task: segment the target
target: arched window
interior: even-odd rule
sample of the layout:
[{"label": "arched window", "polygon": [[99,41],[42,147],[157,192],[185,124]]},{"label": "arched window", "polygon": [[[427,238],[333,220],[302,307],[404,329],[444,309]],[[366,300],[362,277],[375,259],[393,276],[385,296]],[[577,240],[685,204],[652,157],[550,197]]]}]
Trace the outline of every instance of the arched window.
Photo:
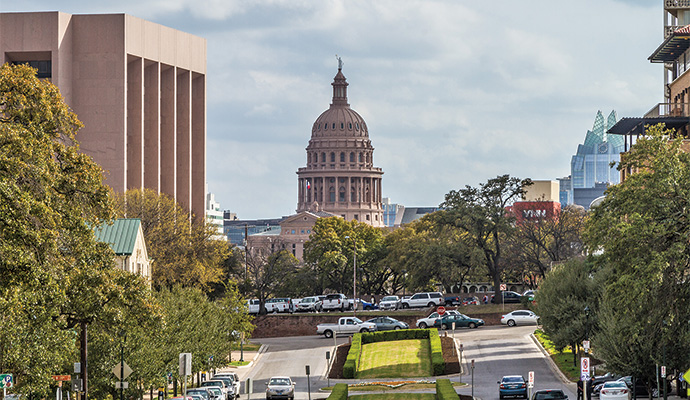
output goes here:
[{"label": "arched window", "polygon": [[330,156],[331,162],[335,162],[335,153],[333,152],[331,152]]},{"label": "arched window", "polygon": [[345,154],[346,153],[342,152],[340,154],[340,162],[345,162]]},{"label": "arched window", "polygon": [[326,153],[324,152],[322,152],[322,156],[321,159],[322,157],[322,162],[326,162]]},{"label": "arched window", "polygon": [[335,130],[336,128],[336,124],[334,123],[332,123],[332,129]]},{"label": "arched window", "polygon": [[370,155],[368,152],[366,155],[366,164],[369,165],[371,161],[370,160]]},{"label": "arched window", "polygon": [[345,187],[341,186],[339,190],[339,202],[344,202],[346,201],[345,197],[346,193]]},{"label": "arched window", "polygon": [[343,129],[344,129],[344,124],[342,121],[341,123],[340,126],[341,124],[340,128]]},{"label": "arched window", "polygon": [[325,123],[324,126],[324,130],[327,130],[328,128],[328,123]]},{"label": "arched window", "polygon": [[359,153],[359,161],[360,163],[363,162],[363,154],[361,153]]},{"label": "arched window", "polygon": [[351,190],[351,202],[356,202],[356,191],[354,187],[352,187]]},{"label": "arched window", "polygon": [[354,152],[351,152],[350,155],[350,162],[355,162],[355,156]]},{"label": "arched window", "polygon": [[335,188],[331,186],[329,189],[329,201],[331,202],[335,202]]}]

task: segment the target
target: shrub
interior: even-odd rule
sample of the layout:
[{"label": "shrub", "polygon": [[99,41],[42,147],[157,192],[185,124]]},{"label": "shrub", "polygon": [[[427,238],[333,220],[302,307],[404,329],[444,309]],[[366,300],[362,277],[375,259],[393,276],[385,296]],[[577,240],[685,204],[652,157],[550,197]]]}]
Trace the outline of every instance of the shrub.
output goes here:
[{"label": "shrub", "polygon": [[348,385],[344,383],[337,383],[334,387],[330,395],[329,395],[327,399],[332,400],[347,400],[348,396]]},{"label": "shrub", "polygon": [[441,341],[438,335],[438,332],[436,328],[427,330],[428,332],[429,341],[431,358],[433,375],[435,376],[439,375],[443,375],[445,371],[445,362],[443,358]]},{"label": "shrub", "polygon": [[343,378],[350,379],[354,378],[359,366],[360,356],[361,358],[362,334],[357,332],[353,337],[350,349],[343,367]]},{"label": "shrub", "polygon": [[459,396],[452,385],[449,379],[436,379],[436,398],[439,400],[459,400]]},{"label": "shrub", "polygon": [[402,330],[380,331],[370,333],[362,333],[362,344],[366,344],[384,341],[389,341],[413,339],[425,339],[429,338],[429,329],[406,329]]}]

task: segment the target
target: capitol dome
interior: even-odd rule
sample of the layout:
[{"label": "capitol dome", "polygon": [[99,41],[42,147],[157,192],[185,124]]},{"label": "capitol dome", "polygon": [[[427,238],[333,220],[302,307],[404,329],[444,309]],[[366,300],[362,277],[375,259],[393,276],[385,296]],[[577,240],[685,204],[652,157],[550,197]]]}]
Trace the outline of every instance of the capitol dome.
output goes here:
[{"label": "capitol dome", "polygon": [[333,100],[329,109],[323,112],[316,120],[312,128],[312,138],[319,137],[368,137],[368,130],[364,119],[355,111],[351,109],[347,101],[347,88],[348,84],[340,68],[332,83],[333,89]]}]

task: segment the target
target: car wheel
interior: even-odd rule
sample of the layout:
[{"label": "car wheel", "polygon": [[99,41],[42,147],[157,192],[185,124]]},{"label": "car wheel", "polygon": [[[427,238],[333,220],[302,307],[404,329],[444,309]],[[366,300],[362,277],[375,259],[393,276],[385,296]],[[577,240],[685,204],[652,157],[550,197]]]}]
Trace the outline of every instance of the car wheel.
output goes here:
[{"label": "car wheel", "polygon": [[512,320],[508,320],[507,323],[507,325],[510,327],[512,327],[516,325],[515,321],[511,319]]},{"label": "car wheel", "polygon": [[360,333],[365,333],[370,331],[366,328],[362,328],[361,330],[360,328]]},{"label": "car wheel", "polygon": [[324,336],[327,338],[332,338],[333,336],[333,332],[331,330],[327,330],[324,332]]},{"label": "car wheel", "polygon": [[402,328],[399,326],[395,326],[394,330],[399,330]]},{"label": "car wheel", "polygon": [[432,302],[429,302],[427,305],[427,307],[433,307],[436,305]]},{"label": "car wheel", "polygon": [[474,323],[469,323],[469,325],[468,325],[470,329],[472,329],[476,328],[476,324]]},{"label": "car wheel", "polygon": [[449,329],[448,325],[446,324],[442,324],[442,326],[441,326],[443,330],[445,330]]},{"label": "car wheel", "polygon": [[409,305],[405,303],[403,303],[402,306],[403,309],[405,309],[409,308]]},{"label": "car wheel", "polygon": [[424,329],[428,328],[427,327],[427,324],[425,322],[421,322],[419,325],[419,328]]}]

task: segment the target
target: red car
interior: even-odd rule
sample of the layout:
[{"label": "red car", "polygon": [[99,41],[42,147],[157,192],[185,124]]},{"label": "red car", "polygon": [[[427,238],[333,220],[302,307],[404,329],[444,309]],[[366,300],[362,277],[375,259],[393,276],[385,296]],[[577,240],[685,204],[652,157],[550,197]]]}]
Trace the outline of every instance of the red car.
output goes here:
[{"label": "red car", "polygon": [[462,302],[463,305],[479,305],[480,303],[478,298],[473,296],[471,297],[465,297]]}]

